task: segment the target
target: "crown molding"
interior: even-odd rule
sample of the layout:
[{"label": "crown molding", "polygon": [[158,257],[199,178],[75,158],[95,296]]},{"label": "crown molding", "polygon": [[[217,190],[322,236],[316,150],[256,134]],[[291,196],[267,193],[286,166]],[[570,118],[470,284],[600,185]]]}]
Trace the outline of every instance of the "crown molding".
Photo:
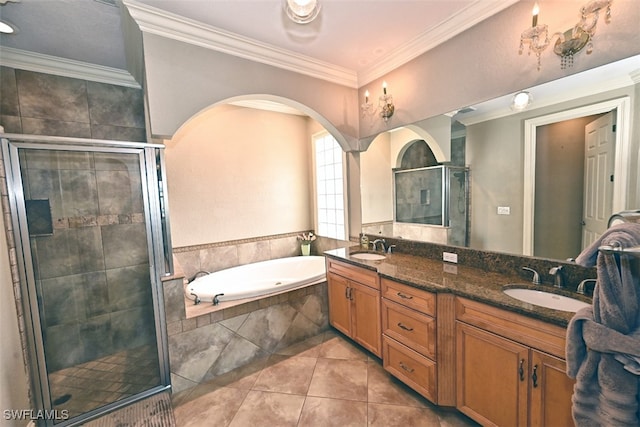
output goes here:
[{"label": "crown molding", "polygon": [[183,17],[131,0],[124,0],[123,3],[127,8],[130,14],[143,32],[156,35],[224,53],[321,79],[357,89],[357,77],[354,71],[280,48]]},{"label": "crown molding", "polygon": [[406,63],[452,38],[484,20],[511,6],[520,0],[477,0],[460,12],[449,19],[426,31],[414,39],[379,60],[377,64],[362,72],[358,73],[358,82],[361,87],[383,76]]},{"label": "crown molding", "polygon": [[361,73],[280,48],[164,11],[154,7],[131,0],[122,0],[125,6],[142,31],[236,56],[354,88],[358,88],[384,75],[487,18],[512,5],[519,0],[477,0],[454,17],[427,31],[382,59],[374,66]]},{"label": "crown molding", "polygon": [[0,54],[3,66],[24,70],[73,78],[140,89],[140,85],[127,71],[73,60],[7,47],[0,46]]}]

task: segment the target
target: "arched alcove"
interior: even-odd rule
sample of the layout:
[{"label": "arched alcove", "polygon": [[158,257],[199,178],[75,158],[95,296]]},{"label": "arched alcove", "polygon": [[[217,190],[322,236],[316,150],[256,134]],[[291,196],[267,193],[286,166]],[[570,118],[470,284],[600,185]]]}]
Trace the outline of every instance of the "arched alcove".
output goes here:
[{"label": "arched alcove", "polygon": [[425,167],[434,166],[438,164],[437,160],[433,152],[427,143],[423,139],[409,141],[400,152],[398,158],[397,167],[400,169],[413,169]]},{"label": "arched alcove", "polygon": [[[165,141],[169,199],[171,204],[172,237],[176,247],[190,246],[295,233],[313,228],[313,200],[311,135],[326,130],[344,144],[345,140],[325,118],[296,102],[280,98],[256,95],[232,98],[205,108],[185,122],[170,140]],[[259,100],[268,102],[260,108],[250,104]]]}]

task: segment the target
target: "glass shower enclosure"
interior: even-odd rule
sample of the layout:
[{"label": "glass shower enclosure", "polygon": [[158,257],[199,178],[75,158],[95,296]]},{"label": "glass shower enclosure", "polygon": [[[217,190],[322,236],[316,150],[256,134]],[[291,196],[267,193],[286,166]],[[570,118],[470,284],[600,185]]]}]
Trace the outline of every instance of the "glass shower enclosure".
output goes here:
[{"label": "glass shower enclosure", "polygon": [[164,196],[163,149],[161,145],[48,137],[26,137],[22,135],[4,135],[2,146],[17,259],[32,384],[32,397],[37,410],[44,411],[38,425],[75,425],[130,403],[166,390],[170,387],[166,331],[161,279],[172,267]]},{"label": "glass shower enclosure", "polygon": [[442,227],[449,228],[448,244],[463,246],[468,246],[468,221],[469,169],[461,166],[438,165],[427,167],[411,169],[394,170],[395,212],[395,221],[399,223],[406,223]]}]

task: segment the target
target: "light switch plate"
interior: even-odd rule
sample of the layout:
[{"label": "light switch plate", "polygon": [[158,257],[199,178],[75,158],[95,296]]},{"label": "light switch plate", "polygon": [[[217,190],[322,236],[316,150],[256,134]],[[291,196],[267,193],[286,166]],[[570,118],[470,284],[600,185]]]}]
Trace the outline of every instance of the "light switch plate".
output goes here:
[{"label": "light switch plate", "polygon": [[497,214],[500,215],[510,215],[510,207],[508,206],[498,206],[497,210]]}]

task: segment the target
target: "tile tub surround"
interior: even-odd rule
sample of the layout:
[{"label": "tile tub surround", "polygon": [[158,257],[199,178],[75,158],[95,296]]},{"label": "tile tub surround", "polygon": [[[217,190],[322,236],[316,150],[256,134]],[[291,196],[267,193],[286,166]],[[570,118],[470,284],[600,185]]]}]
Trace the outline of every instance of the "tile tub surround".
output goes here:
[{"label": "tile tub surround", "polygon": [[290,347],[279,350],[267,358],[261,359],[193,388],[173,395],[173,403],[177,425],[184,427],[208,425],[229,426],[271,425],[276,426],[343,426],[347,425],[457,427],[478,426],[458,411],[437,407],[394,378],[383,369],[379,360],[335,331],[331,330],[312,337]]},{"label": "tile tub surround", "polygon": [[[213,272],[232,267],[252,263],[274,259],[301,255],[300,242],[296,237],[304,231],[290,233],[206,244],[173,248],[175,262],[179,264],[182,273],[188,278],[200,271]],[[350,242],[320,237],[311,243],[311,255],[321,255],[324,251],[337,248],[351,246]]]},{"label": "tile tub surround", "polygon": [[277,351],[328,330],[328,302],[326,282],[300,289],[190,318],[186,316],[182,276],[164,282],[165,310],[166,314],[172,389],[177,392],[191,388],[258,360],[266,358]]}]

